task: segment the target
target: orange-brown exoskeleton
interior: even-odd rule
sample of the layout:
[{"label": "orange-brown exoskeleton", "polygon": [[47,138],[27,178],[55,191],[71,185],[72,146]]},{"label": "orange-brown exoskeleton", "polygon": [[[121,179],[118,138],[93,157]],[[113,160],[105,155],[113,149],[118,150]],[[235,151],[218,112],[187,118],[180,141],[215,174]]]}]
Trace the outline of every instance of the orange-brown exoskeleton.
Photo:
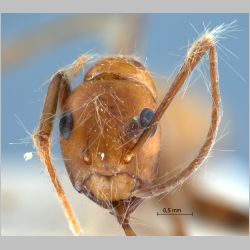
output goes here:
[{"label": "orange-brown exoskeleton", "polygon": [[[75,235],[80,235],[81,228],[72,211],[52,165],[50,155],[50,141],[53,122],[56,111],[60,109],[60,140],[61,150],[70,180],[77,191],[84,194],[99,205],[107,209],[115,216],[127,235],[136,235],[129,224],[129,216],[145,198],[166,194],[170,192],[183,183],[195,172],[207,156],[214,142],[220,119],[220,96],[218,86],[217,61],[215,45],[212,35],[206,33],[192,45],[180,70],[169,90],[158,107],[156,105],[157,95],[154,82],[148,70],[138,61],[130,57],[109,57],[99,61],[86,73],[82,84],[72,91],[70,89],[70,83],[73,77],[87,64],[88,56],[81,56],[69,67],[58,71],[52,78],[47,94],[38,129],[33,138],[36,149],[48,172],[71,228]],[[207,51],[209,54],[212,106],[211,122],[207,137],[196,158],[182,171],[165,182],[160,184],[155,181],[158,173],[158,162],[160,147],[160,129],[158,123],[169,105],[187,78]]]}]

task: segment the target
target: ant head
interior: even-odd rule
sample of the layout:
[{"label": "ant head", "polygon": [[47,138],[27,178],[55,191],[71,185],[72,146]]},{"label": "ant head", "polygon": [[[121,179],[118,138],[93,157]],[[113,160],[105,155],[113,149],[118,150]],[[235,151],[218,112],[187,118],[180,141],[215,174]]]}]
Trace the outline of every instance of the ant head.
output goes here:
[{"label": "ant head", "polygon": [[[140,68],[134,61],[124,62],[120,59],[105,59],[109,62],[114,61],[111,65],[112,73],[103,71],[98,63],[96,72],[101,73],[95,77],[89,78],[95,69],[91,69],[85,77],[86,81],[80,86],[73,91],[66,101],[60,122],[61,146],[62,152],[70,178],[74,186],[79,192],[83,192],[89,196],[93,196],[96,200],[111,201],[121,200],[129,198],[132,192],[141,185],[151,182],[154,177],[156,162],[158,157],[156,152],[159,148],[159,133],[151,138],[149,143],[145,144],[138,156],[125,163],[123,158],[128,149],[135,144],[139,136],[149,123],[152,116],[152,111],[155,107],[154,91],[153,93],[154,86],[150,84],[146,85],[136,80],[125,77],[125,71],[130,68],[135,71]],[[119,75],[114,73],[114,69],[121,67],[122,63],[129,66]],[[147,163],[151,160],[152,164]],[[144,73],[140,73],[141,77]],[[149,73],[145,73],[145,77]],[[154,160],[153,155],[156,155]]]}]

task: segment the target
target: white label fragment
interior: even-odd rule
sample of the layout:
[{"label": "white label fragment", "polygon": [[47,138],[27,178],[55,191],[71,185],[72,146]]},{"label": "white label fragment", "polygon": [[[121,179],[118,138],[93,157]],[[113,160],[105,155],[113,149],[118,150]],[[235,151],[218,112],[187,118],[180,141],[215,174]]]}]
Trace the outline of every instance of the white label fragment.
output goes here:
[{"label": "white label fragment", "polygon": [[32,152],[26,152],[23,156],[25,160],[26,161],[30,160],[31,158],[32,160],[33,154]]}]

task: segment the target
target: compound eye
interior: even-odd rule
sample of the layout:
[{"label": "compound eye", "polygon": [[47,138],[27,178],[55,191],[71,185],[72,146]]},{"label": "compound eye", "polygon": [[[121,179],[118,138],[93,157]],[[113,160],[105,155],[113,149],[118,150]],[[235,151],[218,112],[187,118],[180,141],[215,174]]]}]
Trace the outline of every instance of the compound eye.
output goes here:
[{"label": "compound eye", "polygon": [[137,135],[141,133],[141,127],[139,119],[138,119],[135,117],[134,117],[123,126],[122,133],[122,138],[126,140],[126,141],[131,139],[132,138],[136,137]]},{"label": "compound eye", "polygon": [[144,108],[141,113],[140,115],[140,119],[141,127],[143,128],[147,128],[149,125],[154,116],[154,112],[150,109],[148,108]]},{"label": "compound eye", "polygon": [[[140,116],[140,121],[141,127],[142,129],[146,129],[148,127],[154,116],[154,112],[150,109],[148,108],[144,108],[141,113]],[[155,129],[151,132],[150,136],[153,136],[155,134],[157,127],[155,127]]]},{"label": "compound eye", "polygon": [[71,112],[65,112],[61,118],[60,120],[59,127],[60,131],[60,135],[65,139],[69,139],[73,126],[73,117]]}]

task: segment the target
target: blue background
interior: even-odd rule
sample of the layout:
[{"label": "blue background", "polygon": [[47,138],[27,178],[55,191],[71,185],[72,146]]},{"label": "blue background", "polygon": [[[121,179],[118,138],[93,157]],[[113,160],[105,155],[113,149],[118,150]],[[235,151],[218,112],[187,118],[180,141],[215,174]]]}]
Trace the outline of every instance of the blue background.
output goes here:
[{"label": "blue background", "polygon": [[[219,53],[220,84],[225,117],[230,116],[230,143],[229,148],[234,149],[236,154],[245,162],[244,167],[248,168],[248,62],[248,14],[151,14],[146,17],[142,43],[136,45],[140,50],[140,56],[147,59],[147,67],[153,72],[157,72],[158,75],[170,75],[174,69],[183,60],[174,54],[185,55],[187,42],[191,42],[197,35],[190,25],[191,22],[199,32],[203,31],[203,23],[214,27],[222,23],[229,23],[236,19],[240,31],[233,34],[236,38],[223,40],[222,44],[235,53],[240,59],[235,58],[226,51],[228,63],[246,80],[244,81],[223,62],[220,57],[224,55]],[[91,37],[83,35],[79,37],[73,38],[69,41],[63,42],[56,47],[26,61],[10,70],[2,72],[2,153],[3,159],[10,157],[20,158],[23,153],[32,149],[32,145],[10,145],[9,142],[18,142],[19,138],[27,137],[22,127],[17,124],[16,114],[22,120],[28,130],[32,132],[37,124],[47,85],[38,91],[39,87],[59,68],[70,63],[80,54],[93,49],[94,53],[104,55],[110,53],[102,41],[93,36]],[[29,30],[36,29],[51,22],[72,16],[68,14],[2,14],[2,48],[7,47],[13,40],[17,39]],[[192,90],[200,87],[196,85]]]}]

